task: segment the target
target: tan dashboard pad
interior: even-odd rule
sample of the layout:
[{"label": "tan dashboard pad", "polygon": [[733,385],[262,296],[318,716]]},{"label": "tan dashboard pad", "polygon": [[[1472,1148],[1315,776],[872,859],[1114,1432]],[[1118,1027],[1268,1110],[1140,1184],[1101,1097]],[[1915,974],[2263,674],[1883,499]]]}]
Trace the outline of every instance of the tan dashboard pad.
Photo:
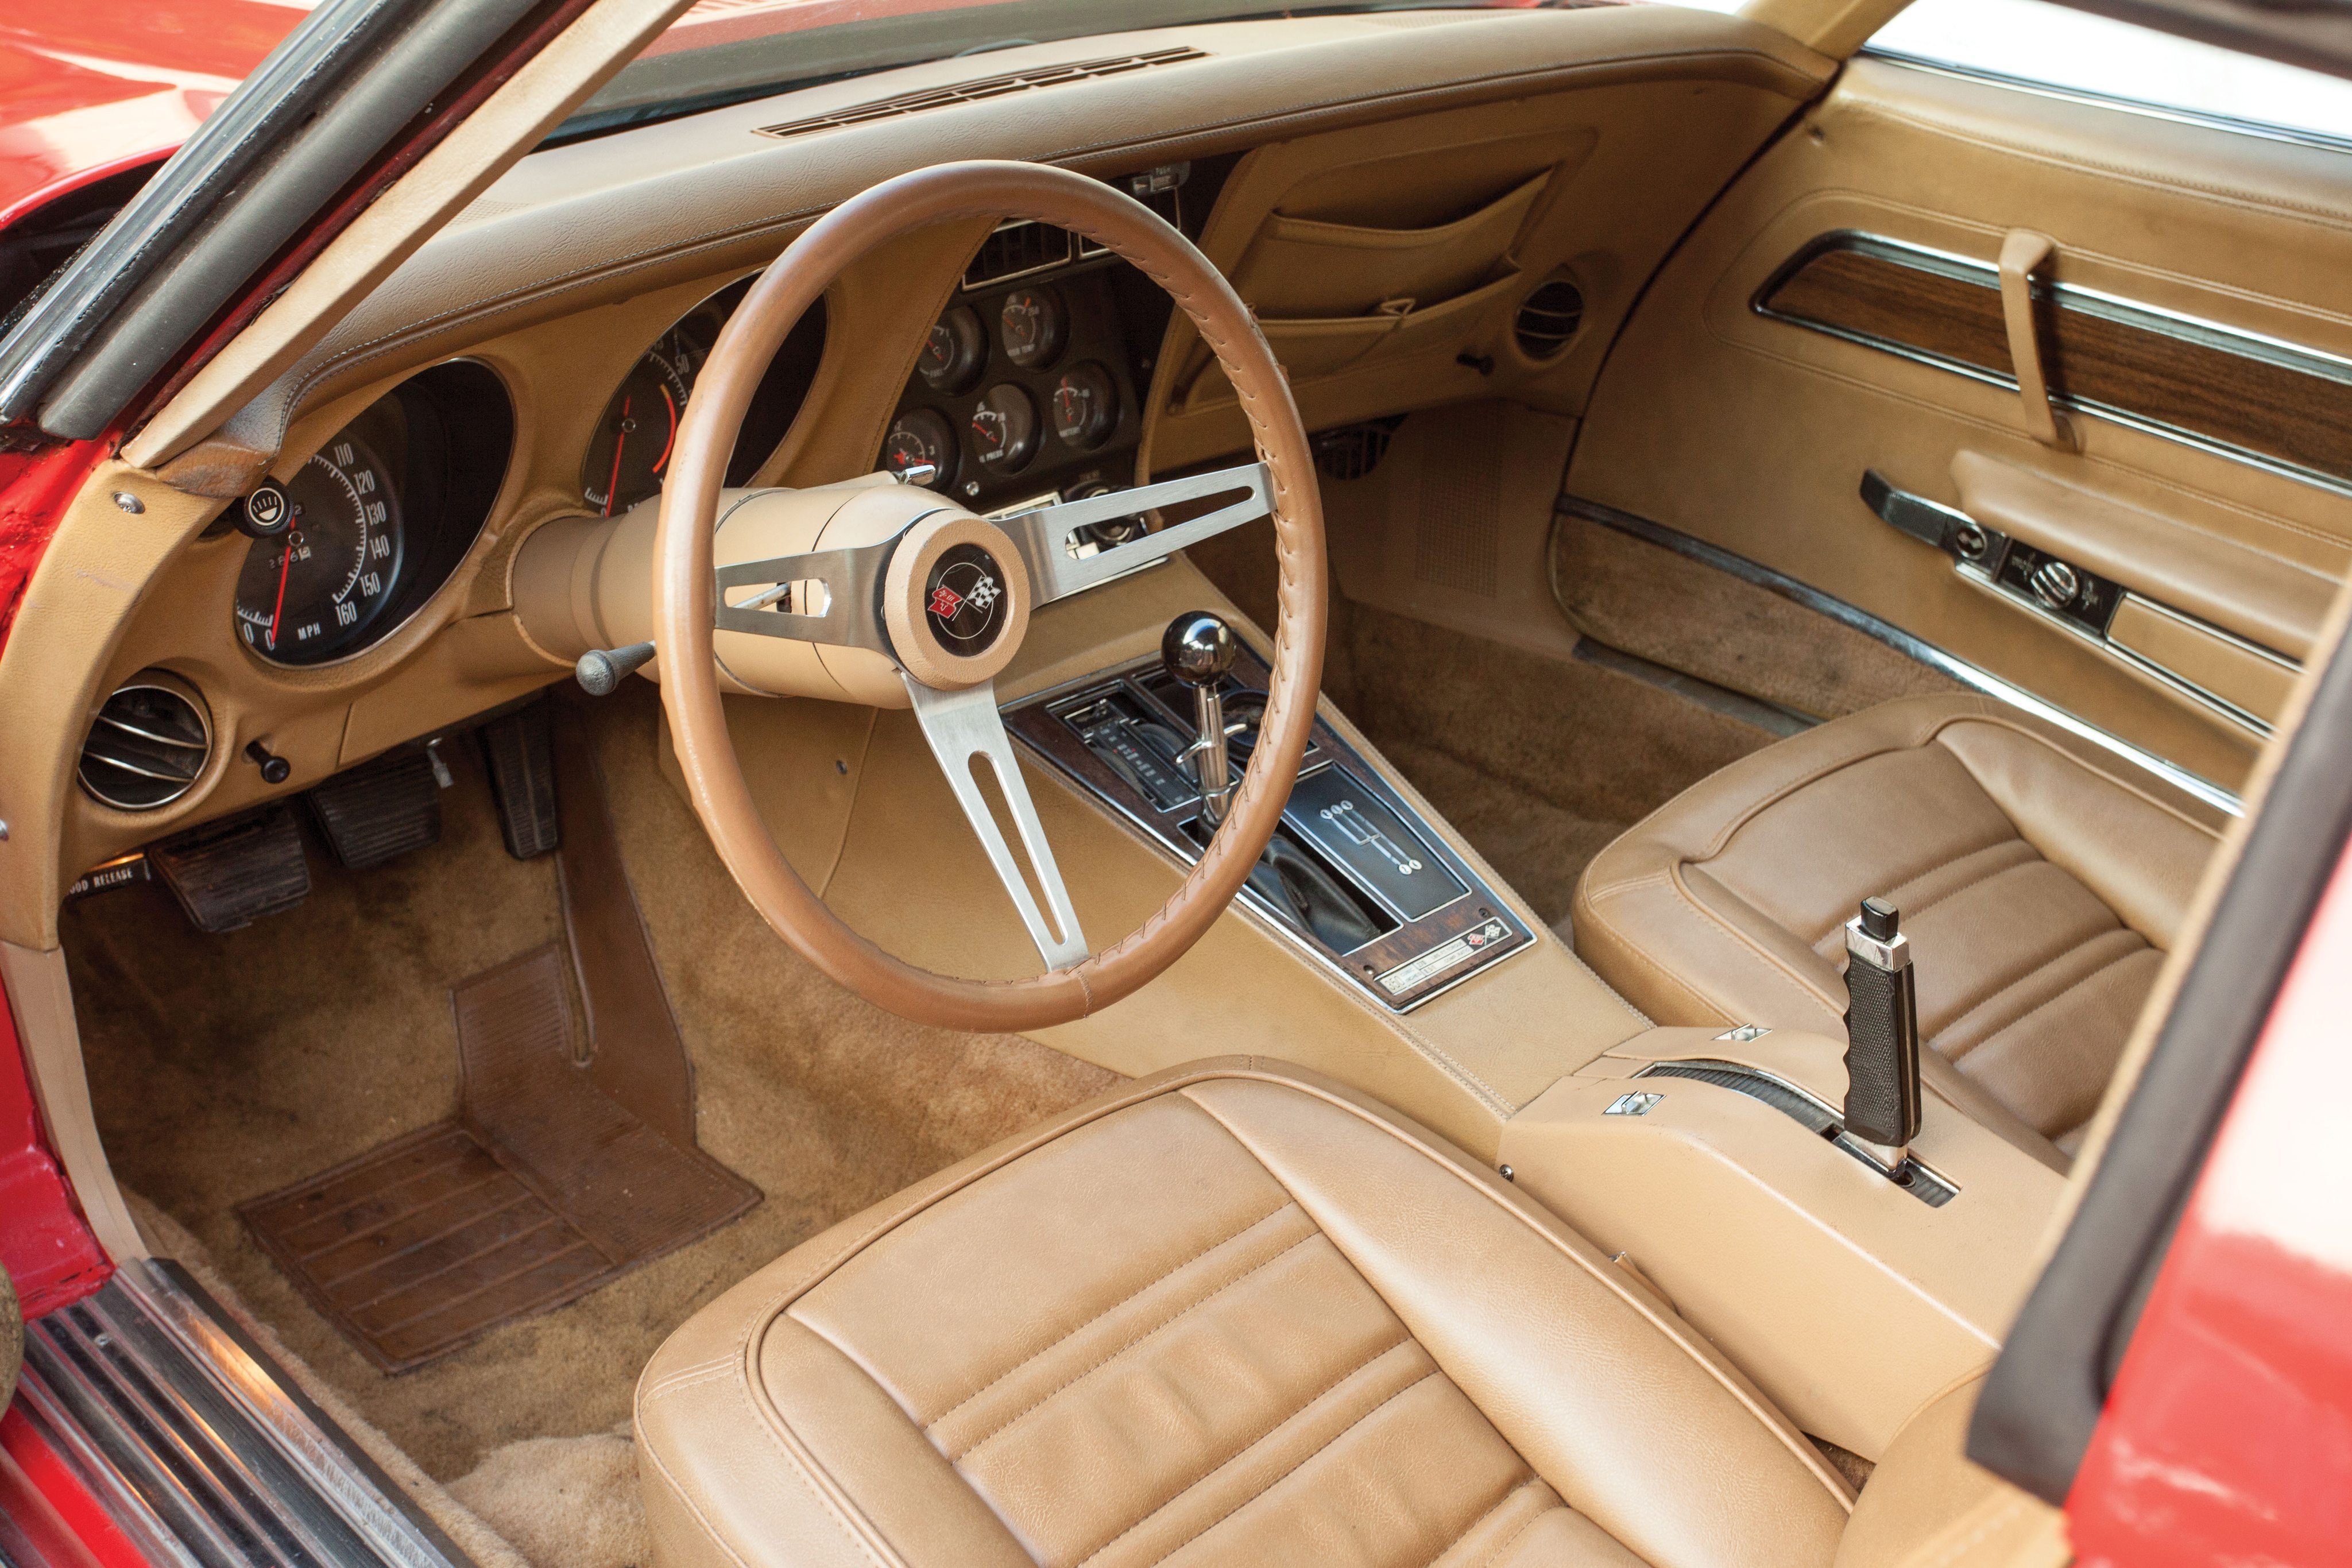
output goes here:
[{"label": "tan dashboard pad", "polygon": [[[663,650],[663,693],[686,785],[723,861],[764,919],[828,976],[905,1017],[950,1027],[1015,1031],[1069,1022],[1129,994],[1160,973],[1205,933],[1240,889],[1278,821],[1311,728],[1326,632],[1326,564],[1311,451],[1282,374],[1249,312],[1224,280],[1177,231],[1139,204],[1097,182],[1046,164],[971,162],[924,169],[881,183],[837,207],[801,236],[760,279],[719,339],[682,424],[656,538],[655,636]],[[836,275],[875,246],[922,228],[977,217],[1028,217],[1069,229],[1116,252],[1163,287],[1211,347],[1235,389],[1266,469],[1280,571],[1271,690],[1264,727],[1225,824],[1164,906],[1132,935],[1071,967],[1011,981],[976,981],[939,975],[901,961],[854,932],[799,879],[764,826],[728,736],[712,650],[715,589],[711,532],[732,441],[770,355]],[[900,646],[901,664],[928,685],[928,674]],[[938,537],[961,525],[950,515]]]}]

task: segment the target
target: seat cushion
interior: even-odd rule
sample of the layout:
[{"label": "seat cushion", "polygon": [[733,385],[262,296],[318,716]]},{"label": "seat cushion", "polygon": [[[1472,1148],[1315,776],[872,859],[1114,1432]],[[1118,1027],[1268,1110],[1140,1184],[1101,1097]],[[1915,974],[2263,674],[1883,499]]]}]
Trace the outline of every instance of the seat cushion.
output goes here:
[{"label": "seat cushion", "polygon": [[1930,1084],[1985,1121],[2014,1123],[2069,1148],[2095,1108],[2225,821],[2219,810],[2053,726],[1984,697],[1937,696],[1892,702],[1786,739],[1712,775],[1627,831],[1587,867],[1573,904],[1574,941],[1582,958],[1660,1024],[1755,1023],[1843,1036],[1843,926],[1864,897],[1882,894],[1898,904],[1913,951],[1923,1036],[1958,1073],[1930,1073]]},{"label": "seat cushion", "polygon": [[1846,1520],[1850,1498],[1811,1445],[1655,1297],[1487,1169],[1394,1113],[1299,1071],[1237,1058],[1147,1079],[956,1168],[806,1243],[702,1311],[665,1345],[639,1382],[636,1419],[648,1521],[663,1568],[814,1563],[1195,1564],[1206,1563],[1828,1565]]}]

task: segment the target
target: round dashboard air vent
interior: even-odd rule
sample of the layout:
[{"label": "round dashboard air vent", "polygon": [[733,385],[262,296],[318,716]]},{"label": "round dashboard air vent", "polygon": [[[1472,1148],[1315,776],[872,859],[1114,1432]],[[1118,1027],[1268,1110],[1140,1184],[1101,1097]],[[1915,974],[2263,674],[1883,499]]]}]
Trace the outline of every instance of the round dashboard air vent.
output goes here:
[{"label": "round dashboard air vent", "polygon": [[1539,361],[1552,359],[1564,351],[1579,329],[1585,303],[1576,283],[1564,277],[1556,277],[1538,287],[1521,305],[1515,322],[1515,336],[1519,348],[1529,359]]},{"label": "round dashboard air vent", "polygon": [[100,709],[81,751],[77,775],[85,792],[102,804],[126,811],[151,810],[170,803],[186,793],[201,775],[209,757],[213,738],[208,717],[194,689],[173,677],[151,671],[136,677],[110,695]]}]

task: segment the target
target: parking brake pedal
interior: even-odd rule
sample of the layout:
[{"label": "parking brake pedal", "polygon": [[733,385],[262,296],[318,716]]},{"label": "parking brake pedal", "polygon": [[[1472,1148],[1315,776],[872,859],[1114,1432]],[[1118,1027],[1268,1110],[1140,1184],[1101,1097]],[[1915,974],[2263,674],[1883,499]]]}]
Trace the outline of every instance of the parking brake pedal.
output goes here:
[{"label": "parking brake pedal", "polygon": [[1921,1077],[1915,973],[1907,937],[1899,933],[1899,910],[1882,898],[1863,900],[1857,918],[1846,924],[1848,1009],[1845,1014],[1849,1041],[1845,1058],[1850,1082],[1844,1103],[1844,1130],[1891,1176],[1900,1176],[1921,1121]]},{"label": "parking brake pedal", "polygon": [[196,927],[209,935],[234,931],[258,918],[299,904],[310,891],[310,878],[299,831],[290,810],[273,805],[258,812],[222,823],[210,824],[149,847],[148,860]]}]

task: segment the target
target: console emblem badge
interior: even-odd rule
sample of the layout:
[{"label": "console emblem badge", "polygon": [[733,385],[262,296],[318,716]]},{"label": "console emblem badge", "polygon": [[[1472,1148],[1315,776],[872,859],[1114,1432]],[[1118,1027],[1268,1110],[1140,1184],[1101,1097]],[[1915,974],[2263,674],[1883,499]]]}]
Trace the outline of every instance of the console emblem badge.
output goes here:
[{"label": "console emblem badge", "polygon": [[1663,1093],[1634,1092],[1620,1095],[1605,1108],[1603,1114],[1617,1115],[1643,1116],[1664,1097]]}]

